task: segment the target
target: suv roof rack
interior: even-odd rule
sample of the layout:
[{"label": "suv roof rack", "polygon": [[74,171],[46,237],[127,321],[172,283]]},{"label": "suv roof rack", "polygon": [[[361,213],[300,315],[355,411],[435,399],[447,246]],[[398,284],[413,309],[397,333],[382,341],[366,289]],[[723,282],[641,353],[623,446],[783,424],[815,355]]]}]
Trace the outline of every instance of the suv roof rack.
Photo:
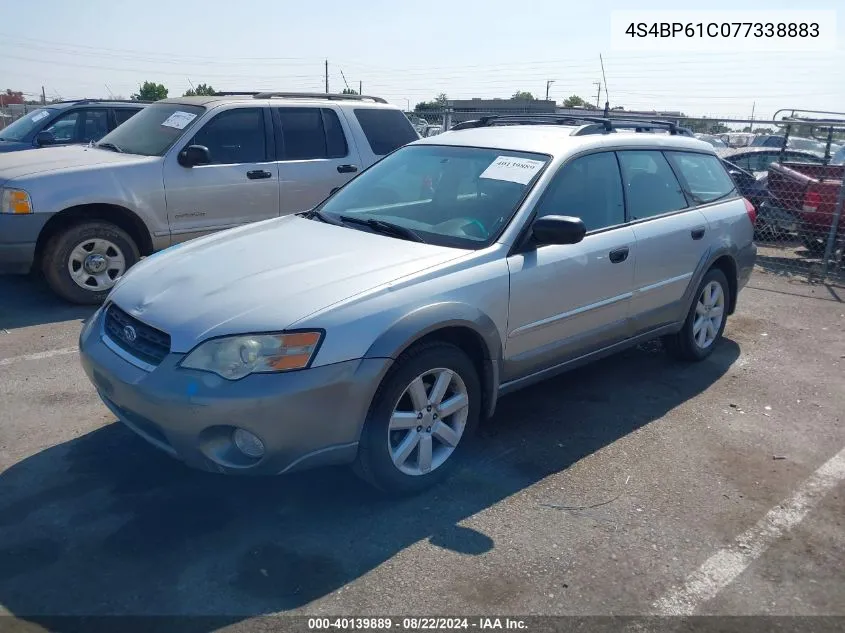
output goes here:
[{"label": "suv roof rack", "polygon": [[641,119],[622,117],[577,116],[550,114],[520,114],[518,115],[493,115],[482,117],[476,120],[466,121],[457,124],[450,129],[455,130],[493,126],[498,124],[513,125],[540,125],[547,124],[574,126],[580,126],[578,130],[573,131],[572,135],[581,135],[611,132],[616,129],[633,129],[638,132],[649,131],[653,129],[666,129],[673,135],[692,136],[692,132],[673,122],[654,119]]},{"label": "suv roof rack", "polygon": [[309,99],[346,100],[353,101],[359,101],[370,100],[374,102],[387,104],[386,100],[380,97],[365,95],[349,94],[327,93],[293,92],[280,92],[270,91],[262,92],[223,93],[216,93],[220,95],[236,95],[251,96],[256,99],[281,98],[297,99],[295,98]]},{"label": "suv roof rack", "polygon": [[70,103],[75,104],[98,103],[121,103],[144,104],[153,103],[150,101],[141,100],[121,99],[88,98],[84,98],[82,99],[68,99],[45,104],[48,105],[52,105]]}]

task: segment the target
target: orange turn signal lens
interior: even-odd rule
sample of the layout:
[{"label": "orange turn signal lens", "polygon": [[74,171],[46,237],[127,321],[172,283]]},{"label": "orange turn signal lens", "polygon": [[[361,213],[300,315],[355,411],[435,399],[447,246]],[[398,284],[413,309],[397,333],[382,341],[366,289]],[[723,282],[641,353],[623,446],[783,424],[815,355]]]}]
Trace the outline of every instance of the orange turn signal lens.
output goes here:
[{"label": "orange turn signal lens", "polygon": [[33,213],[30,197],[25,191],[14,189],[2,189],[2,201],[0,204],[0,213],[15,214],[29,214]]}]

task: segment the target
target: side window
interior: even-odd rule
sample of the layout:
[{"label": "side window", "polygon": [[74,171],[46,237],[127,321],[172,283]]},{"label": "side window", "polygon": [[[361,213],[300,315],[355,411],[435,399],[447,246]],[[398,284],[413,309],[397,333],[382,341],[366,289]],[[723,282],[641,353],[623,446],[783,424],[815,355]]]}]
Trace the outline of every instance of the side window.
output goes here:
[{"label": "side window", "polygon": [[404,113],[397,109],[377,108],[358,108],[353,111],[361,127],[374,155],[385,155],[402,146],[416,140],[419,136]]},{"label": "side window", "polygon": [[326,137],[327,158],[341,158],[348,155],[348,148],[344,132],[337,114],[334,110],[327,108],[323,108],[322,114]]},{"label": "side window", "polygon": [[276,108],[280,118],[284,145],[283,160],[298,160],[323,159],[328,157],[326,132],[324,127],[322,110],[318,108],[285,108]]},{"label": "side window", "polygon": [[539,217],[550,215],[566,215],[580,217],[589,231],[624,223],[625,219],[624,215],[623,194],[618,163],[613,152],[603,152],[580,157],[564,165],[550,184],[546,193],[539,204],[537,212]]},{"label": "side window", "polygon": [[629,220],[639,220],[686,208],[688,206],[683,192],[668,162],[660,151],[640,151],[632,150],[618,152],[626,195],[628,216]]},{"label": "side window", "polygon": [[747,171],[753,171],[753,168],[751,164],[751,157],[746,155],[739,157],[729,156],[725,159],[738,167]]},{"label": "side window", "polygon": [[77,139],[76,132],[77,125],[81,112],[78,110],[69,113],[60,117],[56,120],[48,127],[43,130],[43,131],[52,133],[57,143],[68,142],[73,142]]},{"label": "side window", "polygon": [[263,111],[259,108],[237,108],[222,112],[209,121],[195,136],[191,144],[203,145],[209,149],[212,164],[230,164],[262,162],[266,160],[266,144]]},{"label": "side window", "polygon": [[701,204],[710,202],[726,197],[735,191],[735,185],[719,159],[712,155],[687,152],[677,152],[673,151],[666,153],[686,187],[694,202]]},{"label": "side window", "polygon": [[140,111],[139,109],[127,108],[115,108],[114,111],[117,127],[123,123],[136,114]]},{"label": "side window", "polygon": [[97,141],[108,133],[108,109],[92,109],[83,111],[84,116],[81,141],[87,143],[91,141]]}]

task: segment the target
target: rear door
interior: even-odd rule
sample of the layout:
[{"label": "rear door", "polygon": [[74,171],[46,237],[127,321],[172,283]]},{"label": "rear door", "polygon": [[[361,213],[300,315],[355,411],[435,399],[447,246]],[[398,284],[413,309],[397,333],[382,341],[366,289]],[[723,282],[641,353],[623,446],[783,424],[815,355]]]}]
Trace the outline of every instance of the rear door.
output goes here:
[{"label": "rear door", "polygon": [[350,135],[348,125],[333,106],[309,107],[275,105],[271,108],[275,131],[275,145],[278,158],[277,166],[280,184],[278,196],[281,216],[301,212],[312,208],[329,196],[332,191],[346,183],[362,169],[361,159],[354,144],[349,142]]},{"label": "rear door", "polygon": [[707,249],[709,239],[707,222],[702,213],[691,205],[669,162],[662,152],[649,150],[626,150],[618,152],[626,198],[626,209],[628,220],[637,238],[638,254],[635,270],[635,287],[632,303],[632,331],[634,335],[677,320],[681,310],[681,301],[699,262]]},{"label": "rear door", "polygon": [[168,214],[173,240],[177,242],[203,233],[279,216],[279,182],[267,109],[260,107],[234,107],[219,111],[203,124],[190,139],[183,141],[180,150],[189,145],[202,145],[209,149],[211,164],[183,168],[175,159],[165,162],[165,183]]}]

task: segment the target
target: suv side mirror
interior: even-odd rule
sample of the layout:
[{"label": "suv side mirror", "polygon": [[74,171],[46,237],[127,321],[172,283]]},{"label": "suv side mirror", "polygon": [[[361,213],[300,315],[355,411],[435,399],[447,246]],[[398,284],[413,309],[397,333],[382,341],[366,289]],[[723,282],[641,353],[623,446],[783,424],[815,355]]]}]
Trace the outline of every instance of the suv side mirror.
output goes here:
[{"label": "suv side mirror", "polygon": [[53,133],[48,131],[41,131],[36,135],[35,140],[35,144],[39,147],[54,144],[56,141],[55,137]]},{"label": "suv side mirror", "polygon": [[580,218],[568,216],[551,215],[538,218],[532,225],[532,235],[535,245],[558,244],[574,244],[582,241],[586,233],[586,227]]},{"label": "suv side mirror", "polygon": [[184,167],[190,168],[196,166],[212,163],[210,153],[207,147],[200,145],[191,145],[186,147],[178,154],[177,159],[178,163]]}]

